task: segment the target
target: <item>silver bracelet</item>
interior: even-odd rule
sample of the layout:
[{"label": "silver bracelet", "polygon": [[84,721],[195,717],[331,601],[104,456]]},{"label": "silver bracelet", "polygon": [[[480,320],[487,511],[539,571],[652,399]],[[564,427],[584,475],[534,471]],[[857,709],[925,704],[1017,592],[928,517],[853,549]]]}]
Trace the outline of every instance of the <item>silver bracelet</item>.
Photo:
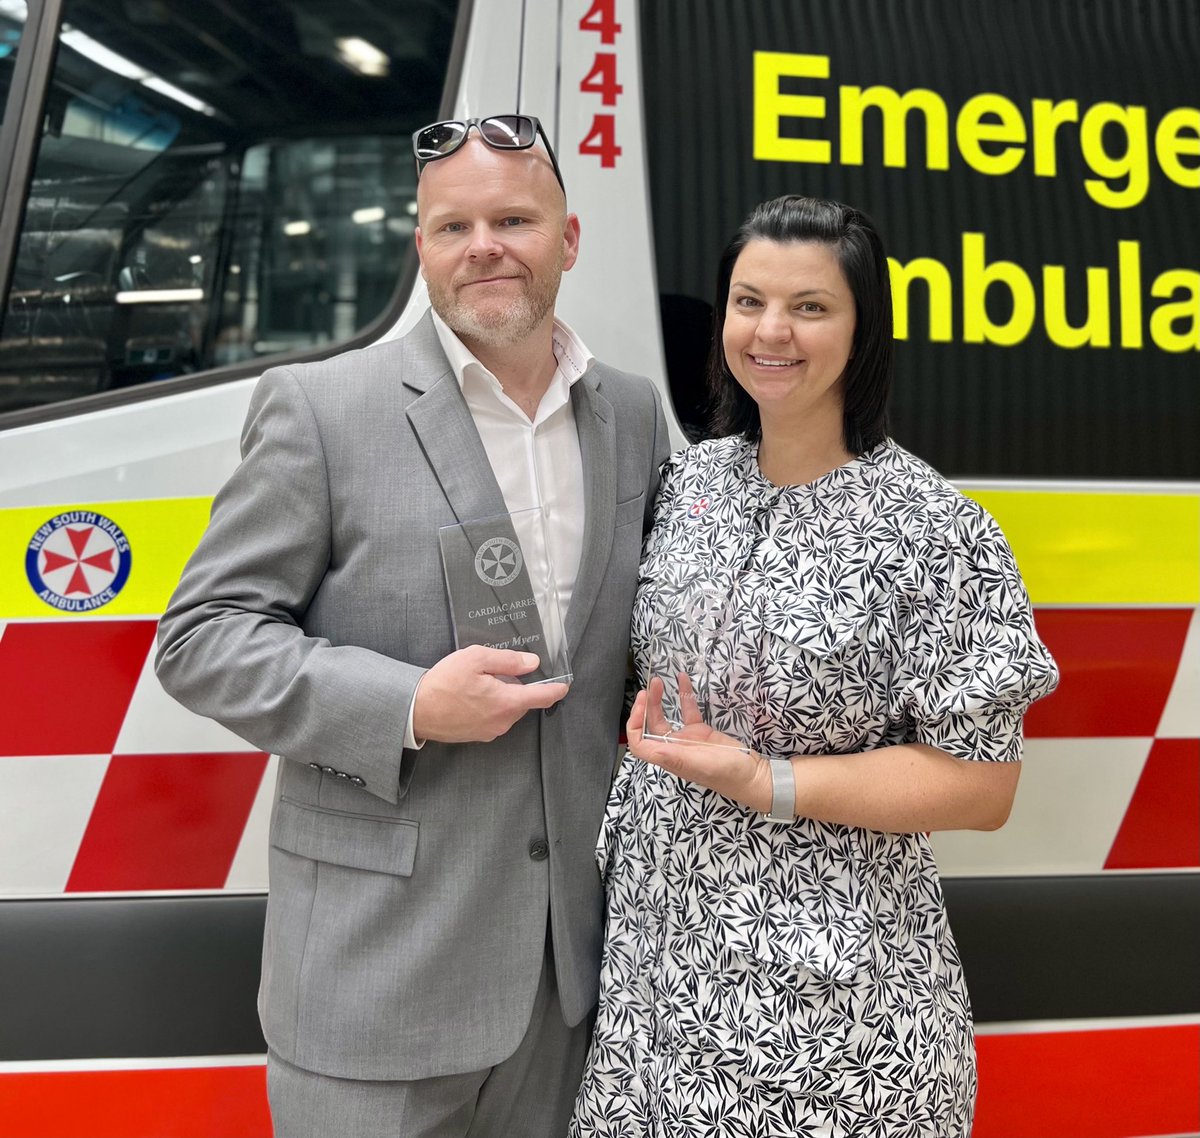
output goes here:
[{"label": "silver bracelet", "polygon": [[773,792],[771,808],[764,817],[777,822],[790,822],[795,820],[795,782],[794,769],[789,759],[770,759]]}]

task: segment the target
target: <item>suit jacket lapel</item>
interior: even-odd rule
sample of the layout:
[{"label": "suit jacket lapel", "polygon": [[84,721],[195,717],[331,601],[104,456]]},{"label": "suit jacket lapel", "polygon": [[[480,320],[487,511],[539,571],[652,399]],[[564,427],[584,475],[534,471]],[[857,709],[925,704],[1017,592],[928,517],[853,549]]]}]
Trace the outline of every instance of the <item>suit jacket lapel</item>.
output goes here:
[{"label": "suit jacket lapel", "polygon": [[459,385],[442,350],[430,317],[427,313],[405,340],[406,352],[403,380],[409,386],[424,393],[408,406],[407,417],[459,523],[504,513],[507,509],[484,447]]},{"label": "suit jacket lapel", "polygon": [[600,392],[594,367],[572,386],[572,399],[583,469],[585,505],[585,525],[579,569],[566,622],[567,651],[574,652],[581,639],[607,569],[612,547],[616,499],[616,457],[615,414],[611,405]]},{"label": "suit jacket lapel", "polygon": [[[405,339],[404,383],[424,393],[408,406],[407,417],[459,523],[508,511],[475,424],[427,314]],[[585,523],[580,564],[565,625],[568,651],[578,646],[603,582],[612,548],[616,498],[616,460],[615,411],[600,392],[594,367],[570,388],[583,467]]]}]

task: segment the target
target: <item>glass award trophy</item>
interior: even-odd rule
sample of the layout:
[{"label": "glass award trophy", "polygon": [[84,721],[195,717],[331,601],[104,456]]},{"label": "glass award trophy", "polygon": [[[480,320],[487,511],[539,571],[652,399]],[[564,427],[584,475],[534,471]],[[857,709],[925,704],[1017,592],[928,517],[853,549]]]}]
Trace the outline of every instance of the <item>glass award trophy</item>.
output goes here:
[{"label": "glass award trophy", "polygon": [[712,583],[695,579],[672,584],[660,583],[655,591],[655,632],[647,645],[648,669],[647,684],[654,679],[662,681],[661,719],[653,707],[648,710],[644,737],[671,742],[696,742],[746,751],[742,745],[705,739],[709,727],[724,731],[722,709],[729,710],[733,662],[730,645],[725,634],[730,617],[730,597]]},{"label": "glass award trophy", "polygon": [[545,550],[543,509],[536,508],[482,518],[439,528],[439,541],[457,648],[478,645],[536,653],[540,662],[537,671],[520,678],[525,683],[570,682],[572,677],[557,589],[548,559],[542,567],[529,565],[526,549]]}]

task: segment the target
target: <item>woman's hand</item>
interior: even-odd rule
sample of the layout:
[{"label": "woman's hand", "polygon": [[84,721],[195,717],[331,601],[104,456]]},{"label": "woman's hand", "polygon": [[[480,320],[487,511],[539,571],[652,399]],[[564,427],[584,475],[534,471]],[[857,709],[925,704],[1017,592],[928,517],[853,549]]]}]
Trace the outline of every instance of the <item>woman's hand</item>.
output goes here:
[{"label": "woman's hand", "polygon": [[[683,779],[700,784],[752,810],[766,812],[772,805],[772,783],[769,765],[735,738],[717,731],[703,721],[690,680],[682,673],[678,678],[683,727],[674,730],[666,719],[662,707],[664,684],[660,678],[652,678],[648,688],[638,693],[626,725],[628,751],[636,758],[654,764]],[[645,732],[669,738],[647,738]]]}]

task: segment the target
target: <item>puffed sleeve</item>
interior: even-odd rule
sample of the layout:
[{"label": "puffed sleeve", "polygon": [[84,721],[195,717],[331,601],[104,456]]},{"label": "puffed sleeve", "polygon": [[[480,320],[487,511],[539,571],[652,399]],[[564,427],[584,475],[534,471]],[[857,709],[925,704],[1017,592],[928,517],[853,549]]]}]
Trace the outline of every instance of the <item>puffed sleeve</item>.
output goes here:
[{"label": "puffed sleeve", "polygon": [[961,497],[947,517],[932,521],[926,534],[914,546],[907,618],[899,623],[899,648],[893,686],[894,710],[911,726],[912,740],[932,746],[964,759],[1019,762],[1022,754],[1022,720],[1030,704],[1055,688],[1059,677],[1055,663],[1036,633],[1029,599],[1009,545],[995,521],[974,502]]}]

